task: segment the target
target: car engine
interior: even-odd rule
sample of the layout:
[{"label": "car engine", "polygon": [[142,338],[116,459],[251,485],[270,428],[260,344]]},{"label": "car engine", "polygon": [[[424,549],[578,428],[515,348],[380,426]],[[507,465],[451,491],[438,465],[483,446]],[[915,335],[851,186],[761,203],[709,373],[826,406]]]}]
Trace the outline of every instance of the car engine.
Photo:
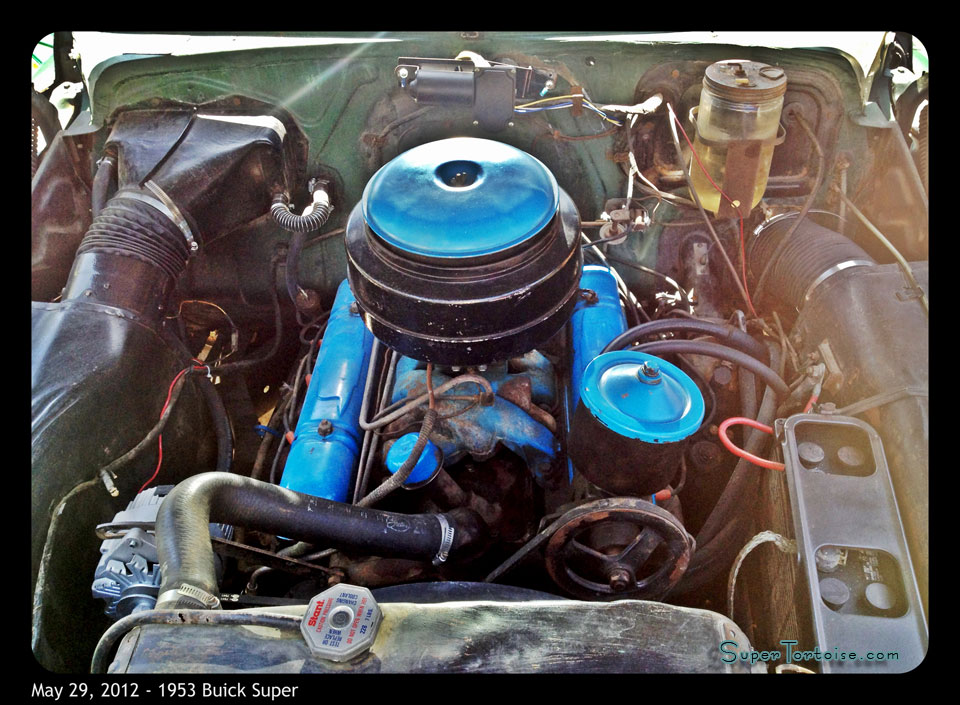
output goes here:
[{"label": "car engine", "polygon": [[[788,48],[756,34],[739,40],[535,33],[427,32],[379,36],[279,36],[255,48],[114,56],[84,74],[71,122],[34,153],[32,221],[32,652],[44,670],[69,673],[588,672],[879,672],[912,670],[925,658],[928,636],[928,273],[927,78],[910,35],[886,33],[869,72],[813,34]],[[65,59],[57,76],[80,70]]]}]

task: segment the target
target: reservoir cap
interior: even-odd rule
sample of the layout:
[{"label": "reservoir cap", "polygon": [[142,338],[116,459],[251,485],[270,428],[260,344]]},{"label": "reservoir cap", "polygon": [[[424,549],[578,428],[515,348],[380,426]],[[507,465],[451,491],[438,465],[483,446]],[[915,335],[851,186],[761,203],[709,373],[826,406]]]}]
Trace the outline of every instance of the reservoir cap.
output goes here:
[{"label": "reservoir cap", "polygon": [[654,356],[639,352],[626,350],[606,353],[598,356],[585,369],[581,385],[581,401],[596,419],[619,435],[652,443],[679,442],[697,431],[704,417],[705,406],[701,392],[693,380],[675,365]]},{"label": "reservoir cap", "polygon": [[786,92],[787,82],[785,71],[780,67],[754,61],[734,59],[715,62],[705,70],[704,85],[714,94],[731,101],[740,102],[747,102],[767,100],[781,96]]},{"label": "reservoir cap", "polygon": [[[443,455],[441,450],[433,442],[428,440],[413,470],[403,485],[404,489],[414,489],[424,485],[434,478],[442,465]],[[386,457],[386,466],[391,474],[395,474],[410,456],[418,437],[418,433],[408,433],[401,437],[390,447]]]},{"label": "reservoir cap", "polygon": [[444,259],[506,256],[525,245],[552,220],[559,207],[559,188],[553,175],[539,160],[516,148],[496,141],[473,138],[451,138],[421,145],[405,152],[382,167],[367,184],[362,199],[362,212],[368,227],[386,243],[402,251],[423,257]]}]

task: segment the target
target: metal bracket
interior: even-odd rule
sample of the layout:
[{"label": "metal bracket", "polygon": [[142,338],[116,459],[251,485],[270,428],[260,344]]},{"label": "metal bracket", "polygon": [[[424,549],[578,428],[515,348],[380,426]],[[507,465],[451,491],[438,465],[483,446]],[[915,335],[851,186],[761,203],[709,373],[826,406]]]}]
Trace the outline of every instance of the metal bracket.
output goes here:
[{"label": "metal bracket", "polygon": [[170,219],[174,222],[181,231],[185,238],[191,256],[197,252],[199,248],[199,244],[195,239],[191,230],[186,220],[174,202],[153,180],[145,182],[144,186],[152,192],[168,210]]}]

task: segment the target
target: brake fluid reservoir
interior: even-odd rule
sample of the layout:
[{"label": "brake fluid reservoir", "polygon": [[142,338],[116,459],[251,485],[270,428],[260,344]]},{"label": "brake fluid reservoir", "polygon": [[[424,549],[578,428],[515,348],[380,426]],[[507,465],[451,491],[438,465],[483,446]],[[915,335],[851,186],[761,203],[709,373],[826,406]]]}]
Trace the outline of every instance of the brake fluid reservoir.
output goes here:
[{"label": "brake fluid reservoir", "polygon": [[[766,188],[774,147],[783,139],[778,133],[784,94],[786,90],[786,76],[782,68],[748,60],[727,60],[714,63],[705,72],[697,119],[697,133],[693,147],[710,176],[729,198],[749,207],[740,209],[743,217],[758,204]],[[691,157],[691,180],[704,208],[722,217],[736,217],[737,211],[724,199]]]}]

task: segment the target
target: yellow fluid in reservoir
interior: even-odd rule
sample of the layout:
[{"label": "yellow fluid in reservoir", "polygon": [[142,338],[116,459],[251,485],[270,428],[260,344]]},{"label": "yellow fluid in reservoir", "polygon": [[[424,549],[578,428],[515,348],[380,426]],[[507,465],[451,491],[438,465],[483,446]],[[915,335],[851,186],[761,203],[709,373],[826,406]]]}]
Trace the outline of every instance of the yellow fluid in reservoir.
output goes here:
[{"label": "yellow fluid in reservoir", "polygon": [[[701,143],[698,135],[694,143],[694,148],[701,162],[717,185],[724,189],[724,176],[728,149],[724,146],[707,146]],[[722,197],[706,177],[695,159],[691,155],[691,180],[705,210],[718,214]],[[753,198],[748,208],[741,210],[744,216],[758,204],[764,194],[771,165],[774,148],[773,144],[762,145],[757,165],[757,169],[754,181]],[[728,192],[726,195],[737,198]]]}]

